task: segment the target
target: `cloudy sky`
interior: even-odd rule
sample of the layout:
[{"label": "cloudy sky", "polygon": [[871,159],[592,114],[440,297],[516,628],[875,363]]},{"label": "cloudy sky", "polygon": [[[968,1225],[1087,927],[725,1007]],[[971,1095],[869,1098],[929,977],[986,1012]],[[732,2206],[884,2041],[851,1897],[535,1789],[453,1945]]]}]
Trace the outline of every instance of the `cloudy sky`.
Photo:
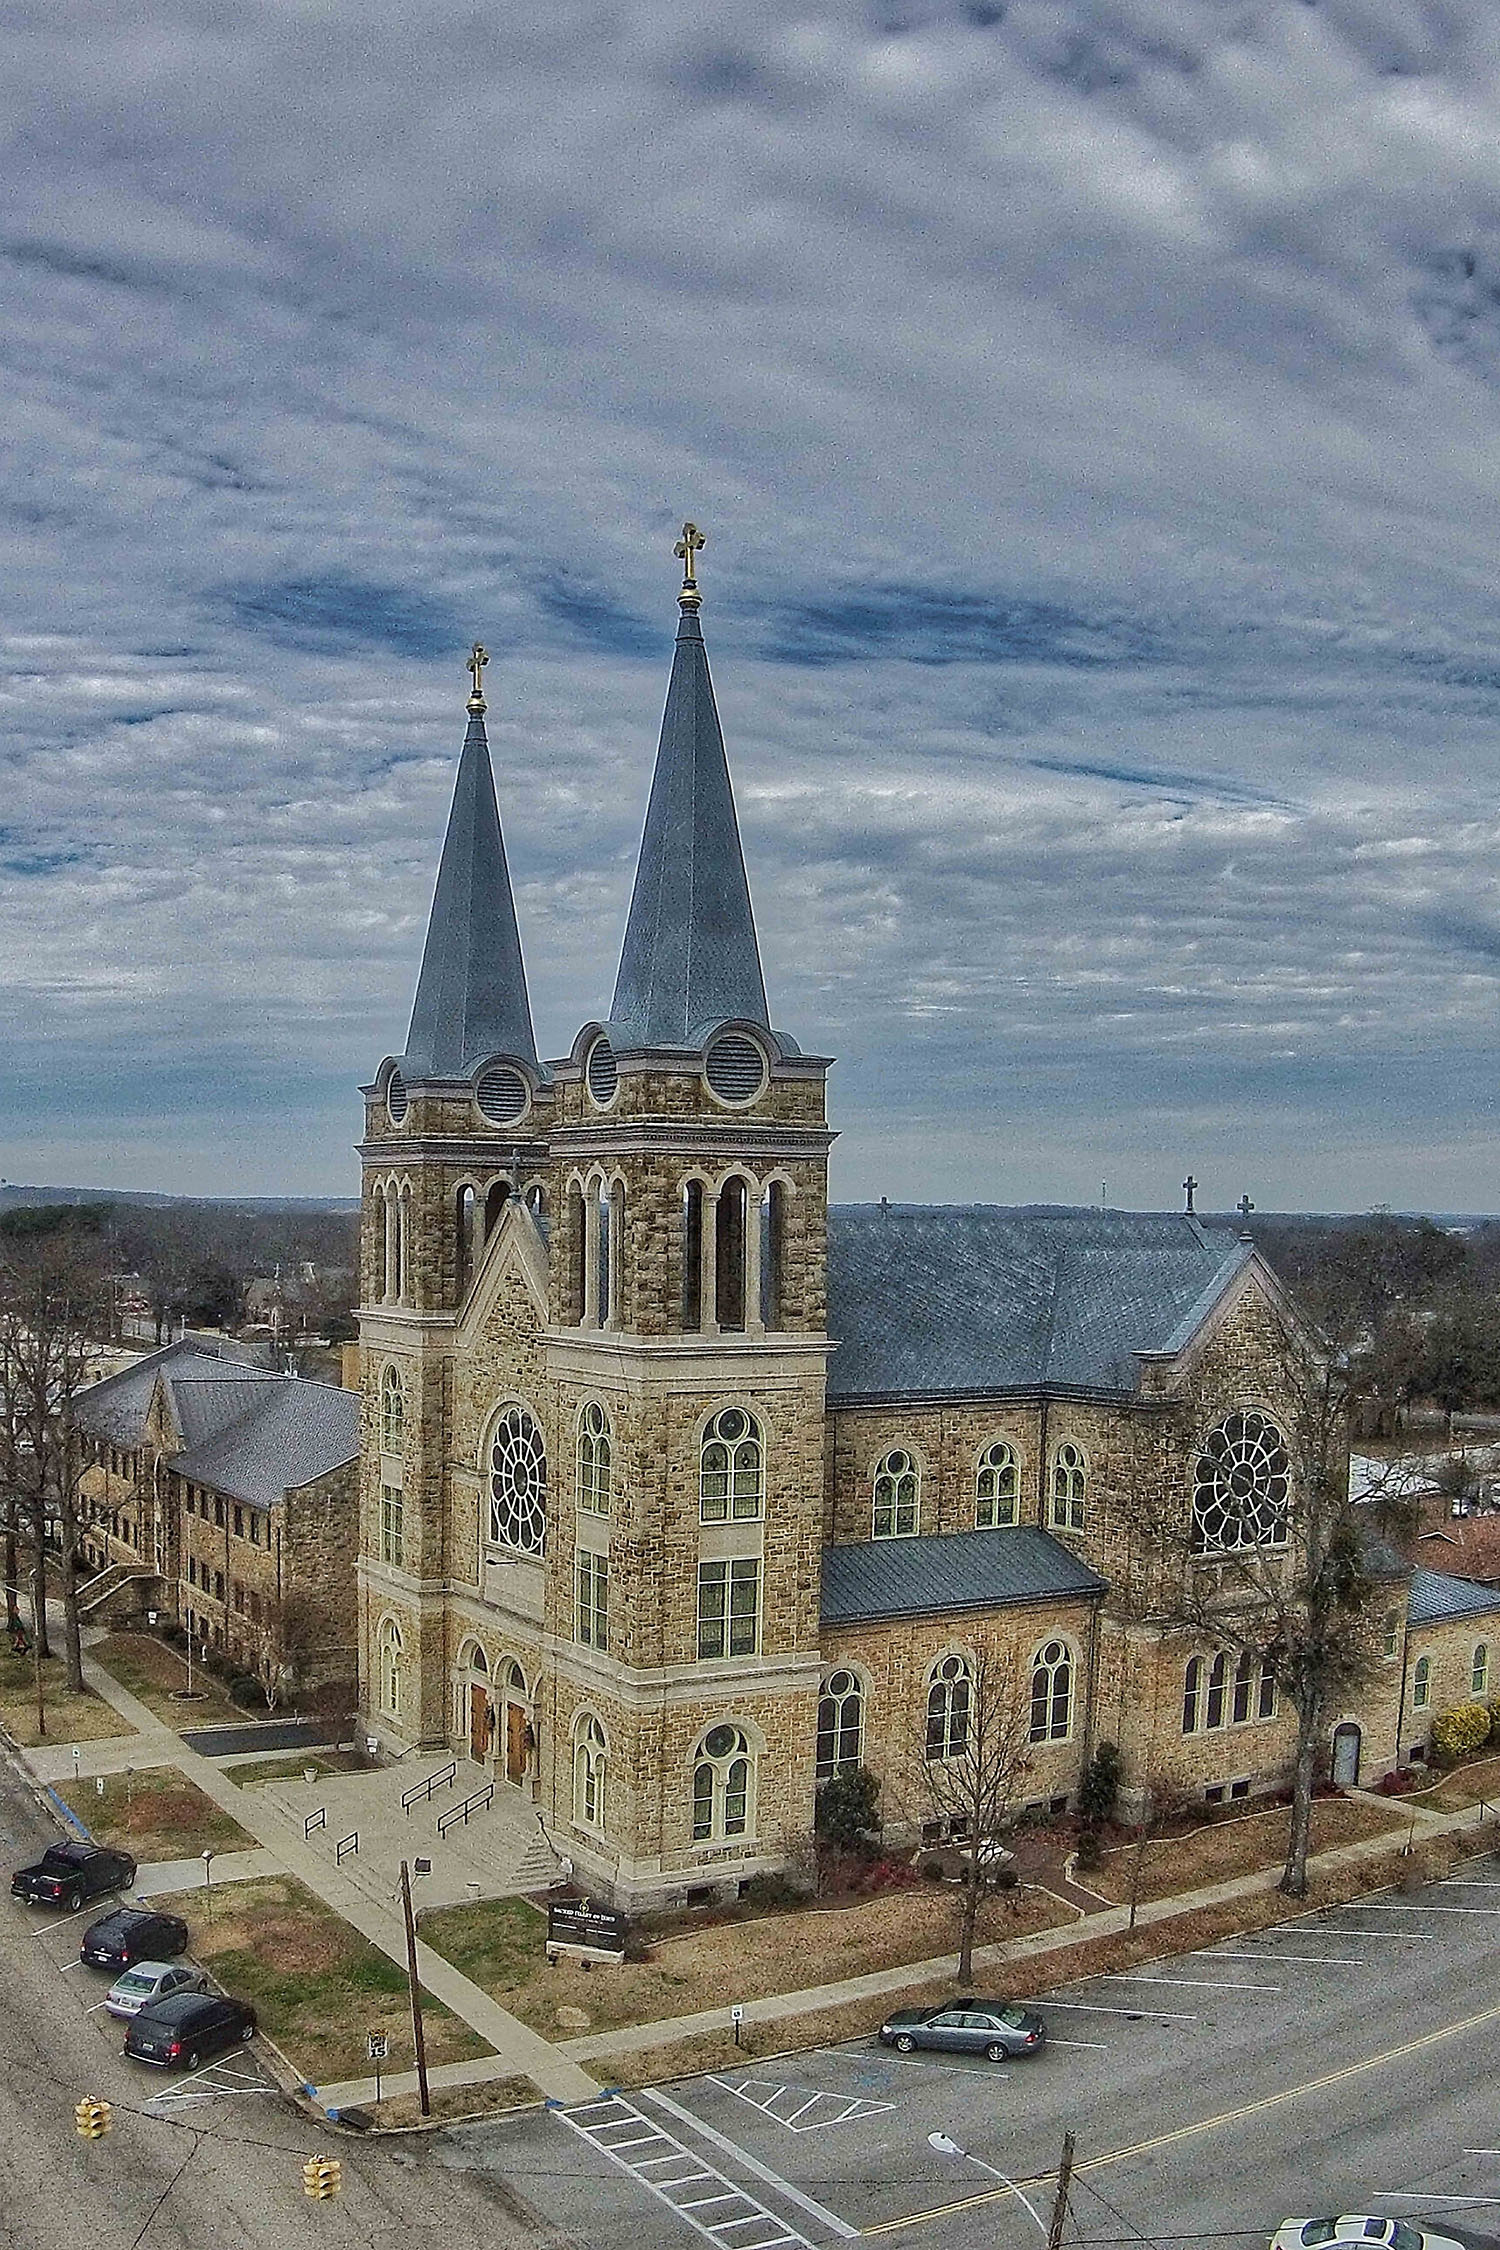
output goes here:
[{"label": "cloudy sky", "polygon": [[607,1009],[675,624],[673,541],[685,513],[705,526],[704,611],[777,1023],[832,1055],[839,1195],[1171,1204],[1190,1165],[1210,1206],[1494,1209],[1500,856],[1500,14],[1488,0],[733,0],[559,0],[482,10],[444,0],[0,0],[0,381],[0,1173],[13,1180],[230,1192],[353,1193],[359,1081],[403,1042],[477,634],[488,642],[492,743],[543,1052]]}]

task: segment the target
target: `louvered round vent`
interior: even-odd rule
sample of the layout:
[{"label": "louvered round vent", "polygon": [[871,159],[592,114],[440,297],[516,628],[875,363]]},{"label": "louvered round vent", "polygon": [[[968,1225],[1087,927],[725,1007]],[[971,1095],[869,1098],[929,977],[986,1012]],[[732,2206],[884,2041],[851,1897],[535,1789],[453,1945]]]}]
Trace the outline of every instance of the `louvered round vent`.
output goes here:
[{"label": "louvered round vent", "polygon": [[408,1090],[398,1070],[391,1074],[387,1086],[386,1103],[389,1119],[395,1125],[400,1125],[406,1117],[409,1105]]},{"label": "louvered round vent", "polygon": [[704,1077],[714,1094],[727,1103],[746,1104],[759,1095],[765,1085],[766,1065],[762,1050],[745,1034],[729,1033],[715,1042],[707,1052]]},{"label": "louvered round vent", "polygon": [[618,1087],[618,1068],[613,1051],[607,1039],[600,1037],[590,1049],[587,1065],[587,1081],[590,1094],[595,1104],[601,1108],[607,1108],[614,1100]]},{"label": "louvered round vent", "polygon": [[524,1114],[530,1098],[530,1089],[522,1073],[510,1065],[497,1065],[483,1072],[475,1085],[475,1102],[482,1116],[493,1125],[500,1127],[512,1124]]}]

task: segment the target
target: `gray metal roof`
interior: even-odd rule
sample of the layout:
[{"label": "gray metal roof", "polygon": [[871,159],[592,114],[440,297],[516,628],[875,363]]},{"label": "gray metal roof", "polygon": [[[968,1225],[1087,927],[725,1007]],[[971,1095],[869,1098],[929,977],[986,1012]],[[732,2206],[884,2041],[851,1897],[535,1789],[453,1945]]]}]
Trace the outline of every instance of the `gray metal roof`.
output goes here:
[{"label": "gray metal roof", "polygon": [[483,717],[470,715],[445,837],[402,1071],[410,1083],[426,1078],[460,1078],[490,1055],[508,1055],[536,1066],[537,1057],[519,936]]},{"label": "gray metal roof", "polygon": [[227,1426],[176,1456],[171,1464],[177,1473],[251,1505],[270,1507],[287,1491],[353,1461],[359,1453],[360,1400],[357,1394],[292,1376],[283,1376],[256,1388],[252,1403]]},{"label": "gray metal roof", "polygon": [[1025,1605],[1060,1598],[1094,1601],[1106,1590],[1105,1582],[1048,1532],[1032,1525],[1003,1529],[825,1547],[822,1558],[821,1619],[828,1624]]},{"label": "gray metal roof", "polygon": [[730,777],[697,611],[691,605],[682,610],[638,865],[611,1011],[610,1034],[620,1048],[678,1048],[699,1046],[713,1026],[731,1018],[769,1027],[765,990]]},{"label": "gray metal roof", "polygon": [[78,1393],[69,1409],[72,1424],[114,1444],[130,1447],[138,1446],[149,1407],[159,1381],[168,1376],[186,1383],[195,1377],[235,1386],[267,1380],[263,1369],[206,1351],[191,1342],[179,1342],[145,1355],[118,1373]]},{"label": "gray metal roof", "polygon": [[998,1206],[854,1206],[835,1206],[829,1213],[829,1331],[838,1344],[829,1368],[829,1397],[836,1402],[908,1394],[966,1394],[1047,1387],[1132,1394],[1138,1387],[1137,1353],[1178,1350],[1251,1257],[1253,1249],[1227,1229],[1208,1229],[1188,1215],[1076,1210],[1020,1212]]},{"label": "gray metal roof", "polygon": [[1500,1613],[1500,1587],[1488,1586],[1418,1566],[1412,1570],[1408,1603],[1408,1619],[1411,1624],[1427,1624],[1475,1615]]}]

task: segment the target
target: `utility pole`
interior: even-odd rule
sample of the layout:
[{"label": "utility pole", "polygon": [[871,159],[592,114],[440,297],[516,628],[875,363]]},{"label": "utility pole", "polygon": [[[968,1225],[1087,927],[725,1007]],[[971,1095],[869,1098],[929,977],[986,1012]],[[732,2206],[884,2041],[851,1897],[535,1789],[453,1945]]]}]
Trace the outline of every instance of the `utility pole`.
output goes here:
[{"label": "utility pole", "polygon": [[1058,2174],[1056,2193],[1048,2233],[1048,2250],[1062,2250],[1063,2237],[1068,2214],[1070,2186],[1073,2168],[1075,2143],[1073,2132],[1065,2132]]},{"label": "utility pole", "polygon": [[430,2097],[427,2074],[424,2033],[421,2009],[421,1993],[417,1970],[415,1925],[411,1895],[409,1864],[404,1859],[401,1863],[401,1892],[405,1925],[410,2005],[421,2114],[424,2118],[430,2115]]},{"label": "utility pole", "polygon": [[33,1573],[33,1626],[32,1643],[38,1736],[44,1739],[47,1733],[42,1670],[42,1643],[44,1619],[44,1582],[42,1566],[38,1562]]}]

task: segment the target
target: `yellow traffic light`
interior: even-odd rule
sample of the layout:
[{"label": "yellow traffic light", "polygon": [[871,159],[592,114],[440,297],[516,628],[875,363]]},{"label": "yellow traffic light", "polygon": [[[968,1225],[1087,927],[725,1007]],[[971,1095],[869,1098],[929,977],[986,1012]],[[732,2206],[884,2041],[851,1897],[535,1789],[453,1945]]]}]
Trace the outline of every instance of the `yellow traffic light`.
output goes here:
[{"label": "yellow traffic light", "polygon": [[75,2127],[80,2136],[92,2140],[104,2136],[112,2129],[112,2105],[99,2097],[86,2097],[75,2105]]},{"label": "yellow traffic light", "polygon": [[325,2157],[317,2157],[308,2159],[303,2168],[304,2192],[310,2199],[325,2199],[338,2195],[342,2190],[341,2160]]}]

